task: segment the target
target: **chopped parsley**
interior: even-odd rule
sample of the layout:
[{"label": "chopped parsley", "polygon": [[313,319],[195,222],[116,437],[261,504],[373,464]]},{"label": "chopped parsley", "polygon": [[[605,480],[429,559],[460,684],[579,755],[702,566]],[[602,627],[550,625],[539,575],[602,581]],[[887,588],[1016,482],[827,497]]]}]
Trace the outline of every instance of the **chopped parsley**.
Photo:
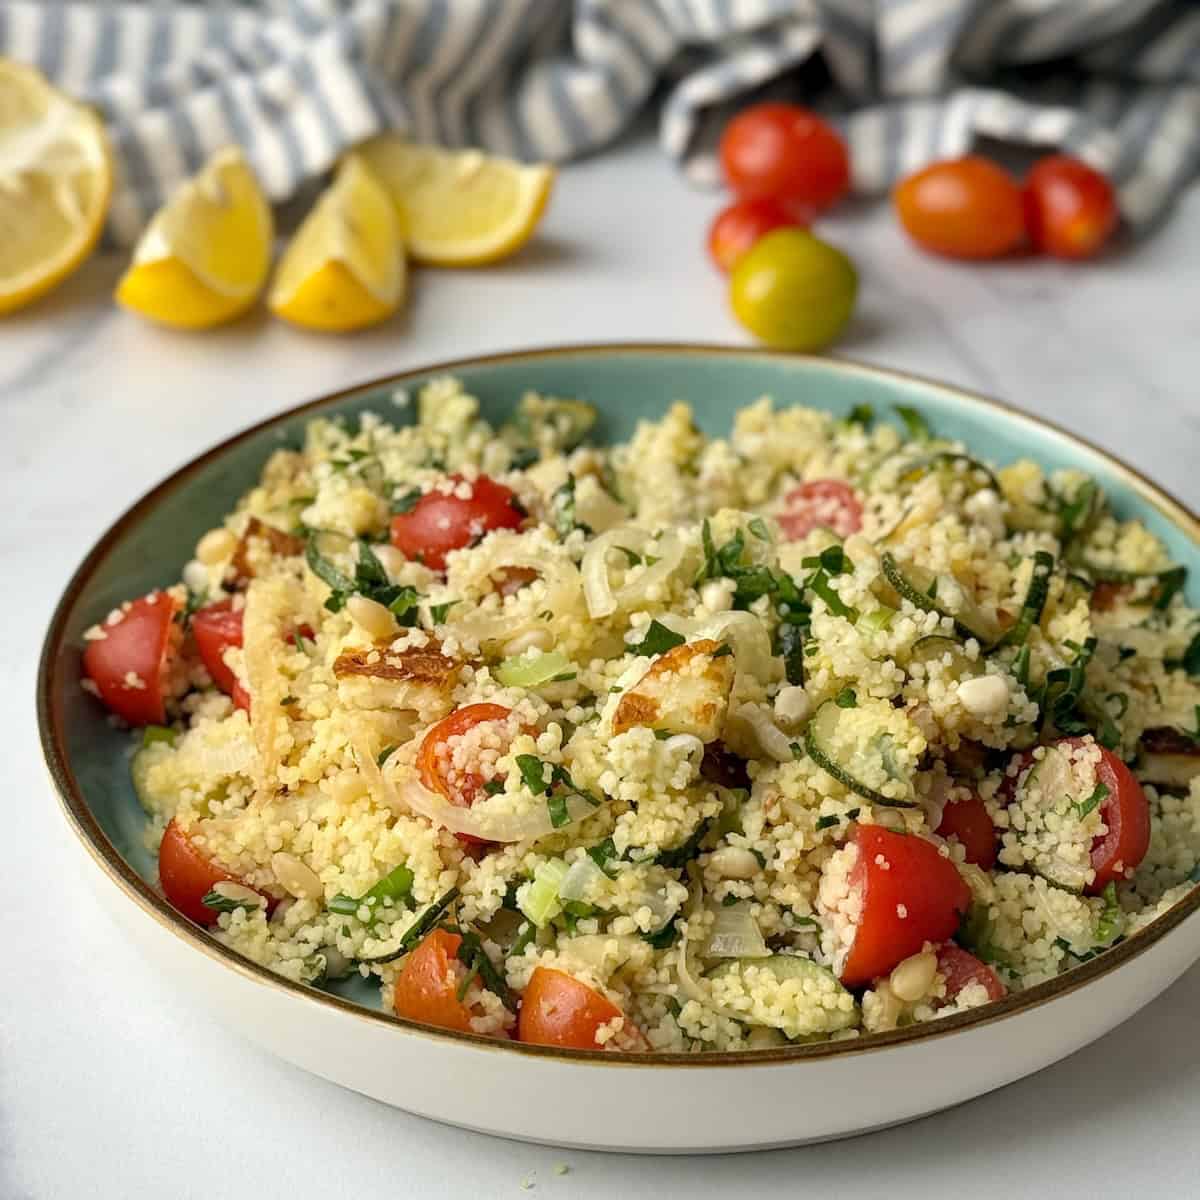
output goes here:
[{"label": "chopped parsley", "polygon": [[376,757],[376,762],[379,767],[383,766],[389,756],[398,748],[398,744],[390,744],[382,749]]},{"label": "chopped parsley", "polygon": [[432,623],[436,625],[444,623],[450,609],[460,601],[452,600],[443,603],[430,605],[430,616]]},{"label": "chopped parsley", "polygon": [[1082,820],[1098,807],[1110,793],[1110,789],[1103,783],[1098,783],[1090,796],[1074,805],[1077,817]]},{"label": "chopped parsley", "polygon": [[849,709],[857,707],[857,697],[855,692],[851,687],[846,687],[839,692],[835,698],[835,704],[840,708],[845,709]]},{"label": "chopped parsley", "polygon": [[404,933],[396,950],[380,956],[359,959],[360,962],[371,964],[391,962],[403,957],[418,945],[423,938],[437,926],[449,908],[459,896],[459,889],[455,885],[426,908],[413,924]]},{"label": "chopped parsley", "polygon": [[[548,764],[534,755],[522,754],[516,756],[515,761],[525,784],[534,795],[545,795],[551,825],[555,828],[560,828],[570,822],[570,815],[567,802],[572,795],[579,796],[593,807],[600,807],[601,801],[589,792],[575,785],[568,771],[559,764]],[[548,778],[546,770],[548,765],[550,769]]]},{"label": "chopped parsley", "polygon": [[913,407],[896,405],[894,410],[903,423],[910,438],[920,442],[926,442],[930,440],[932,435],[929,426],[920,412]]},{"label": "chopped parsley", "polygon": [[593,531],[586,523],[578,521],[576,511],[576,479],[572,474],[551,496],[551,505],[554,527],[560,538],[564,539],[576,529],[582,530],[589,537]]},{"label": "chopped parsley", "polygon": [[382,878],[365,893],[357,899],[341,893],[331,898],[327,905],[328,911],[347,916],[355,916],[363,905],[372,910],[388,904],[399,904],[410,899],[414,876],[412,870],[404,864],[400,864]]},{"label": "chopped parsley", "polygon": [[214,889],[209,891],[202,897],[201,902],[204,906],[218,913],[230,913],[240,909],[253,912],[262,906],[260,899],[234,899],[226,896]]},{"label": "chopped parsley", "polygon": [[628,645],[629,651],[635,654],[651,656],[660,655],[686,642],[685,637],[669,629],[656,620],[652,620],[646,629],[640,642]]},{"label": "chopped parsley", "polygon": [[1096,927],[1095,934],[1098,943],[1107,944],[1120,932],[1124,924],[1123,914],[1116,893],[1116,884],[1111,880],[1102,891],[1101,896],[1104,902],[1104,906]]},{"label": "chopped parsley", "polygon": [[325,608],[332,612],[340,611],[352,595],[358,594],[382,604],[390,610],[402,627],[416,624],[420,597],[415,588],[391,584],[385,569],[367,541],[363,539],[357,540],[357,560],[353,577],[347,575],[321,553],[318,544],[320,534],[315,533],[309,537],[306,548],[306,560],[310,569],[332,590],[325,602]]},{"label": "chopped parsley", "polygon": [[390,506],[391,515],[401,515],[412,511],[423,495],[422,490],[416,487],[394,497]]},{"label": "chopped parsley", "polygon": [[867,404],[860,404],[854,406],[845,419],[847,425],[857,425],[865,430],[869,430],[874,420],[874,410],[872,406]]}]

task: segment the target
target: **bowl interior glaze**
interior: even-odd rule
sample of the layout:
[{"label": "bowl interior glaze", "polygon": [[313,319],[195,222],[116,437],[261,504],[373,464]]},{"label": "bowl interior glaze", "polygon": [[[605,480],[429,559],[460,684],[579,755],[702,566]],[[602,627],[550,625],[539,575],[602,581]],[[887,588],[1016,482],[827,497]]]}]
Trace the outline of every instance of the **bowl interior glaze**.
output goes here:
[{"label": "bowl interior glaze", "polygon": [[[960,439],[980,457],[1001,465],[1026,456],[1049,468],[1079,467],[1099,480],[1119,516],[1141,518],[1166,544],[1174,560],[1189,567],[1188,597],[1195,606],[1200,596],[1200,522],[1127,467],[1066,433],[1015,411],[945,385],[844,362],[715,347],[601,346],[525,352],[440,366],[365,385],[294,409],[238,435],[201,456],[148,494],[109,530],[77,571],[52,621],[43,656],[38,698],[44,746],[56,776],[72,778],[92,817],[119,856],[144,880],[153,881],[156,863],[141,841],[144,820],[128,775],[133,739],[109,726],[98,704],[80,690],[79,649],[83,631],[123,600],[177,579],[199,536],[215,525],[256,481],[266,457],[276,449],[300,447],[306,422],[319,415],[354,419],[364,411],[377,411],[396,424],[414,420],[417,390],[430,379],[453,373],[479,399],[484,417],[502,422],[526,390],[590,400],[602,413],[593,439],[603,443],[629,437],[640,419],[658,417],[676,400],[689,402],[700,427],[710,435],[726,435],[736,410],[766,395],[779,407],[800,404],[844,415],[857,405],[872,405],[878,419],[893,419],[896,404],[918,407],[937,435]],[[376,1009],[378,990],[356,979],[336,989],[344,997]]]}]

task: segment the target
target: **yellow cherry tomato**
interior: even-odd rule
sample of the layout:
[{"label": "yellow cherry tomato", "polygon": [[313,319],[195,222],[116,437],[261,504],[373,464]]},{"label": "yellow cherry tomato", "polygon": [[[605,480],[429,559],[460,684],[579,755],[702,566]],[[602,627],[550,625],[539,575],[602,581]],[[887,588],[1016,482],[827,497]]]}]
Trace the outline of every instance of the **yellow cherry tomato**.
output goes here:
[{"label": "yellow cherry tomato", "polygon": [[736,317],[749,332],[773,348],[796,351],[817,351],[829,345],[843,331],[853,311],[857,292],[857,272],[846,254],[802,229],[779,229],[764,236],[735,263],[730,282],[730,301]]}]

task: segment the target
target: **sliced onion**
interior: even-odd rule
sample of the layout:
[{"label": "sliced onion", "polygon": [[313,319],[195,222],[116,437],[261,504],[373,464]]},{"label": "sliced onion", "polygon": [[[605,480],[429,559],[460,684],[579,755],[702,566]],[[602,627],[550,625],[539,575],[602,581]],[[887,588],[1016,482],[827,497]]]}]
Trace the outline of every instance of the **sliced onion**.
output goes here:
[{"label": "sliced onion", "polygon": [[742,722],[750,729],[754,740],[765,754],[779,762],[789,762],[794,760],[791,741],[775,724],[771,717],[771,710],[764,705],[748,702],[738,706],[731,715]]},{"label": "sliced onion", "polygon": [[353,727],[350,734],[350,740],[361,772],[367,781],[368,789],[372,796],[381,799],[396,815],[407,815],[410,811],[408,807],[401,799],[389,780],[385,778],[375,755],[372,751],[361,728]]},{"label": "sliced onion", "polygon": [[[574,612],[577,608],[581,585],[580,572],[571,561],[560,554],[536,553],[525,548],[511,538],[494,536],[487,544],[491,552],[473,569],[470,577],[457,582],[470,586],[506,567],[522,567],[534,570],[541,577],[546,589],[545,600],[538,608],[557,614]],[[532,614],[517,617],[512,610],[501,607],[490,609],[477,605],[454,622],[455,630],[482,642],[500,640],[508,641],[529,627],[546,627]]]},{"label": "sliced onion", "polygon": [[[607,966],[611,971],[617,970],[645,945],[638,936],[602,933],[576,935],[568,941],[566,951],[569,956],[599,973]],[[615,958],[610,949],[611,943],[616,943]]]},{"label": "sliced onion", "polygon": [[[633,525],[623,525],[601,534],[592,541],[585,552],[580,567],[589,615],[594,619],[608,616],[620,609],[629,609],[636,606],[652,588],[666,580],[680,566],[684,551],[683,545],[673,533],[663,533],[656,538],[648,531]],[[652,546],[657,560],[634,578],[614,591],[609,576],[608,556],[611,551],[622,548],[644,556]]]},{"label": "sliced onion", "polygon": [[688,961],[690,944],[694,940],[693,931],[695,920],[703,906],[702,888],[698,882],[694,885],[689,908],[689,918],[686,923],[676,956],[676,967],[680,988],[685,995],[701,1004],[715,1014],[740,1022],[745,1020],[745,1013],[714,1002],[709,991],[700,984],[692,974]]},{"label": "sliced onion", "polygon": [[751,914],[748,905],[740,903],[729,907],[718,908],[712,930],[703,952],[703,958],[767,958],[770,954],[757,923]]},{"label": "sliced onion", "polygon": [[[568,821],[556,827],[552,823],[547,805],[541,804],[522,814],[489,812],[489,799],[484,799],[472,807],[461,807],[452,804],[443,797],[427,789],[413,777],[401,782],[397,790],[398,801],[438,826],[457,834],[464,834],[489,842],[510,843],[536,839],[565,831],[595,810],[583,797],[572,794],[566,798]],[[385,770],[380,776],[387,782],[388,774]]]}]

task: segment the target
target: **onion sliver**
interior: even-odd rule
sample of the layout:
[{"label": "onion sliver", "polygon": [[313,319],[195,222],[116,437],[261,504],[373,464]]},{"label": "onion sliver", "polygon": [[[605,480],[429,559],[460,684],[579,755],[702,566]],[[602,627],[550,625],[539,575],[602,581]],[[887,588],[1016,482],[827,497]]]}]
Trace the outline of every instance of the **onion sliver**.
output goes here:
[{"label": "onion sliver", "polygon": [[[472,807],[462,807],[451,804],[447,799],[427,789],[415,777],[402,781],[397,790],[398,799],[414,812],[426,817],[435,826],[490,842],[511,843],[540,838],[553,833],[560,833],[596,810],[583,798],[576,794],[566,795],[567,821],[557,826],[553,825],[548,807],[543,802],[522,813],[496,812],[492,807],[496,798],[484,798]],[[389,775],[384,770],[381,777],[386,781]]]},{"label": "onion sliver", "polygon": [[764,958],[771,956],[760,930],[747,905],[740,903],[727,908],[723,907],[716,910],[714,924],[704,951],[704,957],[745,959]]},{"label": "onion sliver", "polygon": [[[628,609],[639,604],[650,590],[663,582],[676,570],[683,558],[683,545],[675,535],[668,532],[656,538],[648,531],[635,526],[625,525],[607,531],[594,539],[585,551],[580,567],[589,615],[594,619],[609,616],[619,609]],[[618,548],[643,556],[652,545],[657,561],[641,570],[634,579],[613,590],[609,577],[608,554]]]},{"label": "onion sliver", "polygon": [[670,613],[664,614],[658,618],[663,625],[690,640],[704,638],[731,644],[738,672],[751,675],[763,682],[770,682],[781,677],[781,662],[772,653],[771,643],[765,623],[752,613],[744,611],[729,611],[701,621],[686,618]]}]

